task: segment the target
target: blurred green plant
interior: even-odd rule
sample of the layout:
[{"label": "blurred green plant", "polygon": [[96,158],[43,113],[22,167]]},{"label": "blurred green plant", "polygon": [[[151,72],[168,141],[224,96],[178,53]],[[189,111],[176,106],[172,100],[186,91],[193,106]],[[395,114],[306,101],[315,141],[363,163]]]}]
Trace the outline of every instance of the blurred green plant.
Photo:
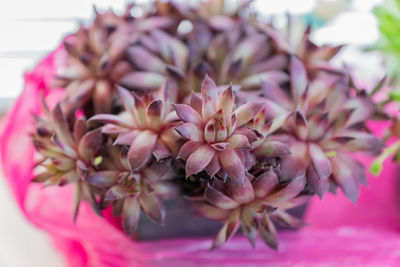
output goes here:
[{"label": "blurred green plant", "polygon": [[[376,7],[373,11],[377,18],[378,19],[379,29],[381,33],[381,37],[377,43],[371,49],[383,51],[386,56],[386,63],[387,67],[388,75],[392,80],[399,80],[400,60],[400,0],[387,0],[384,5]],[[392,95],[398,100],[399,98],[399,93]]]},{"label": "blurred green plant", "polygon": [[[370,168],[371,173],[379,175],[382,170],[385,159],[392,159],[400,163],[400,77],[400,0],[386,0],[383,5],[376,7],[373,11],[378,20],[378,25],[381,35],[379,41],[369,50],[377,50],[382,52],[385,58],[385,62],[387,75],[387,84],[390,88],[383,100],[377,103],[377,112],[386,116],[391,123],[386,130],[383,139],[386,142],[390,142],[390,145],[375,159]],[[382,83],[370,94],[375,94],[385,87]],[[393,110],[393,105],[396,112],[388,112],[389,108]]]}]

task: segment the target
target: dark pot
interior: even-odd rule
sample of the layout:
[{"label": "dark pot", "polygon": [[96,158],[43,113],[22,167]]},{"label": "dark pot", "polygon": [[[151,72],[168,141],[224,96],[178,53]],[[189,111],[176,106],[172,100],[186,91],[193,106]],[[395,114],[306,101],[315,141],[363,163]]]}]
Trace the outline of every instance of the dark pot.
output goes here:
[{"label": "dark pot", "polygon": [[[216,235],[221,228],[222,224],[219,222],[197,216],[189,202],[181,197],[178,197],[173,199],[165,201],[164,205],[166,209],[166,215],[165,226],[161,226],[151,220],[146,216],[141,216],[139,223],[139,231],[137,234],[137,240],[153,240],[171,238],[198,237],[212,237]],[[290,214],[298,218],[303,218],[307,205],[303,205],[289,211]],[[288,229],[294,229],[277,225],[279,230]]]}]

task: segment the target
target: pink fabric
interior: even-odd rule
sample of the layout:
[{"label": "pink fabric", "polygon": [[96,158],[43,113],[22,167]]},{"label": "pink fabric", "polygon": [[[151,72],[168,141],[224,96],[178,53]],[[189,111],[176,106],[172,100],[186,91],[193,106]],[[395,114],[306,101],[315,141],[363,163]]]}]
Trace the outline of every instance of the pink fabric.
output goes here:
[{"label": "pink fabric", "polygon": [[32,112],[40,114],[39,93],[44,93],[49,102],[55,103],[62,93],[61,89],[50,89],[50,82],[55,70],[63,62],[65,51],[59,48],[41,62],[33,71],[25,75],[26,84],[23,92],[8,115],[4,119],[1,131],[1,147],[0,152],[3,172],[18,203],[28,220],[51,235],[55,245],[63,254],[68,265],[74,267],[100,267],[113,266],[117,267],[144,266],[262,266],[268,264],[275,266],[382,266],[395,266],[400,261],[399,204],[396,194],[397,167],[389,162],[380,178],[369,178],[370,187],[363,189],[360,200],[356,207],[341,194],[337,197],[328,195],[323,201],[316,200],[312,202],[306,219],[313,224],[301,230],[282,233],[280,237],[280,252],[272,251],[259,242],[257,249],[252,249],[247,241],[242,237],[235,238],[220,250],[212,252],[207,251],[211,244],[211,239],[187,239],[137,243],[126,237],[117,227],[106,211],[104,219],[95,215],[87,205],[83,203],[76,225],[72,221],[72,208],[73,188],[69,186],[61,188],[55,187],[43,188],[39,185],[31,183],[33,158],[34,149],[28,135],[32,128]]}]

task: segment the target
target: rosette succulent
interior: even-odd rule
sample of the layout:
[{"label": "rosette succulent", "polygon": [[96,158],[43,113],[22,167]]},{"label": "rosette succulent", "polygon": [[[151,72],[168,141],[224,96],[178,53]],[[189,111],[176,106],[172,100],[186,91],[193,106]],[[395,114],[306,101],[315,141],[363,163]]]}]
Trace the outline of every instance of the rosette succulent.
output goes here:
[{"label": "rosette succulent", "polygon": [[277,249],[278,245],[276,229],[273,221],[280,223],[286,226],[298,227],[303,223],[285,211],[305,203],[312,195],[302,193],[306,183],[306,179],[304,175],[295,178],[289,182],[282,182],[278,174],[279,170],[274,165],[262,166],[253,167],[251,172],[247,173],[242,184],[229,180],[225,182],[219,179],[212,179],[207,185],[204,191],[204,200],[194,200],[195,207],[200,214],[205,217],[224,222],[223,226],[217,235],[212,248],[218,248],[226,242],[234,235],[241,225],[242,232],[246,235],[253,246],[255,246],[256,238],[258,233],[265,243],[272,248]]},{"label": "rosette succulent", "polygon": [[100,208],[96,200],[96,191],[88,181],[97,171],[99,166],[97,158],[101,153],[100,149],[103,142],[101,131],[97,129],[89,131],[86,126],[86,120],[82,117],[76,120],[72,129],[69,125],[61,109],[60,105],[57,105],[51,113],[45,104],[44,107],[47,117],[37,117],[37,123],[36,132],[32,134],[34,144],[40,154],[40,159],[37,165],[37,172],[33,181],[42,183],[46,186],[53,185],[57,185],[61,186],[72,183],[76,185],[76,197],[74,219],[76,219],[81,199],[85,199],[92,207],[96,212],[100,213]]},{"label": "rosette succulent", "polygon": [[338,185],[351,200],[356,201],[359,193],[359,184],[365,184],[366,180],[363,167],[359,162],[348,155],[349,152],[362,152],[374,155],[379,154],[383,146],[382,142],[372,134],[365,131],[365,122],[374,112],[374,105],[365,92],[358,92],[350,86],[347,75],[320,72],[314,80],[309,81],[304,66],[298,58],[292,56],[290,66],[291,78],[291,85],[288,89],[282,88],[273,83],[264,81],[264,93],[266,98],[280,107],[274,111],[287,114],[287,119],[282,128],[281,133],[271,137],[270,140],[286,143],[292,153],[281,161],[282,179],[289,179],[306,172],[309,185],[322,197],[329,190],[334,191]]},{"label": "rosette succulent", "polygon": [[76,108],[83,108],[87,102],[92,103],[95,112],[109,112],[111,109],[112,93],[116,82],[130,70],[130,66],[123,58],[125,48],[129,42],[129,35],[125,27],[121,26],[128,23],[131,18],[128,13],[123,16],[118,16],[111,11],[103,14],[97,13],[93,22],[89,27],[80,26],[77,32],[65,39],[64,44],[67,54],[67,64],[64,68],[59,70],[56,82],[59,85],[66,88],[66,94],[64,104],[71,112]]},{"label": "rosette succulent", "polygon": [[253,143],[259,139],[256,133],[245,124],[264,106],[262,102],[252,101],[234,110],[234,95],[232,91],[232,86],[219,91],[213,80],[206,76],[201,87],[201,100],[196,94],[192,93],[190,105],[180,104],[175,104],[174,107],[178,116],[183,123],[175,128],[178,133],[187,140],[181,148],[178,157],[186,161],[185,169],[187,177],[205,170],[212,177],[217,174],[224,179],[228,177],[232,180],[239,183],[244,183],[246,170],[252,166],[254,160],[249,152]]},{"label": "rosette succulent", "polygon": [[179,138],[173,128],[176,124],[177,119],[176,114],[171,111],[171,103],[168,99],[164,100],[160,98],[147,97],[141,98],[120,87],[119,92],[125,110],[118,115],[106,114],[98,114],[92,117],[89,121],[95,121],[107,124],[102,128],[102,132],[112,135],[118,135],[114,143],[116,145],[129,146],[128,157],[130,169],[134,171],[143,167],[150,161],[153,156],[159,161],[168,157],[177,150],[177,142]]}]

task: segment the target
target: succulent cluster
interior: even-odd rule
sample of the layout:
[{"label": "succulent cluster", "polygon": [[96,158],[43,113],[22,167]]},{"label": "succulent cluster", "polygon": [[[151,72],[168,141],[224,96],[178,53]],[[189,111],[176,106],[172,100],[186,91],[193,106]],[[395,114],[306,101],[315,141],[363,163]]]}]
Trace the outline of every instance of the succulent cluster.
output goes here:
[{"label": "succulent cluster", "polygon": [[[301,220],[290,215],[287,211],[308,201],[314,194],[323,195],[340,187],[349,198],[356,201],[359,184],[365,184],[364,168],[348,153],[357,152],[381,153],[382,143],[367,131],[364,122],[375,110],[367,94],[352,87],[347,73],[330,66],[329,61],[340,48],[324,46],[319,48],[309,40],[309,29],[298,46],[292,45],[270,25],[260,22],[246,2],[240,1],[236,9],[228,9],[224,0],[212,0],[193,6],[175,2],[155,1],[141,17],[133,17],[129,7],[122,16],[110,12],[97,14],[92,24],[86,27],[82,26],[77,33],[66,38],[65,45],[68,55],[65,67],[56,78],[57,84],[65,87],[65,96],[51,112],[44,104],[44,114],[37,118],[37,130],[31,135],[41,158],[36,168],[37,175],[34,181],[49,185],[77,184],[76,215],[81,198],[87,200],[98,213],[112,205],[114,216],[121,216],[124,229],[130,235],[135,233],[141,212],[162,225],[165,212],[162,203],[162,199],[184,193],[200,215],[223,222],[223,226],[214,243],[214,248],[221,246],[240,228],[254,246],[257,233],[271,248],[277,248],[276,223],[292,226],[302,226]],[[190,190],[182,190],[181,185],[191,182]]]}]

